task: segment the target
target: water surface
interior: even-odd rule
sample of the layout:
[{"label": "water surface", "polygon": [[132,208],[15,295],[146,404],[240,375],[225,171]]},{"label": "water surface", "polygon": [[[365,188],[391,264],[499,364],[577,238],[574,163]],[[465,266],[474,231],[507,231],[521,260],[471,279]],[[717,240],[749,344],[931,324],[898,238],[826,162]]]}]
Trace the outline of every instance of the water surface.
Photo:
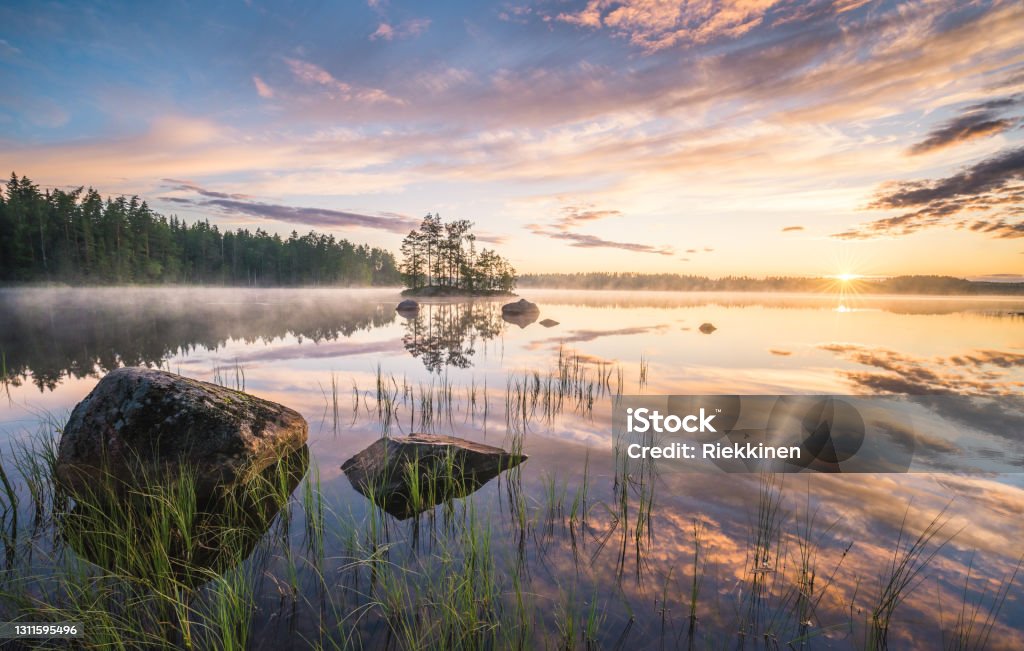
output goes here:
[{"label": "water surface", "polygon": [[[778,478],[668,474],[645,478],[643,469],[618,467],[610,432],[610,396],[615,392],[661,394],[965,394],[1019,401],[1024,377],[1024,300],[1018,298],[884,297],[636,292],[523,291],[556,326],[502,320],[499,300],[425,302],[416,318],[396,315],[396,290],[48,289],[0,291],[0,342],[5,380],[0,405],[0,436],[10,442],[37,433],[44,413],[61,422],[106,371],[122,365],[148,365],[245,390],[298,409],[310,423],[310,464],[317,468],[327,508],[366,526],[373,516],[339,469],[342,462],[380,436],[427,429],[508,446],[518,433],[529,457],[513,485],[499,477],[448,510],[442,506],[411,523],[380,516],[388,528],[391,558],[427,577],[439,570],[425,551],[446,538],[445,515],[471,508],[492,527],[491,556],[507,576],[519,572],[530,596],[540,643],[557,645],[566,619],[600,612],[595,643],[620,648],[703,646],[724,638],[741,646],[768,629],[779,646],[864,647],[863,622],[904,537],[922,532],[945,507],[948,520],[936,543],[950,539],[922,570],[897,610],[889,639],[895,648],[930,648],[951,638],[963,603],[989,603],[1022,552],[1013,542],[1024,538],[1024,494],[1017,474],[815,475]],[[306,603],[285,609],[274,582],[260,584],[257,648],[330,633],[342,618]],[[534,408],[527,423],[508,417],[508,399],[570,358],[583,369],[590,395],[567,401],[550,417]],[[322,574],[339,613],[366,603],[367,587],[345,570],[352,532],[329,531]],[[777,604],[791,603],[798,576],[801,526],[813,513],[820,600],[802,622],[781,616]],[[1024,647],[1024,590],[1017,578],[987,641],[990,648]],[[936,439],[931,445],[970,445],[989,450],[1010,468],[1024,466],[1019,430],[970,433],[971,440]],[[769,558],[751,558],[766,491],[779,505]],[[368,616],[352,626],[368,646],[398,645],[378,617]],[[424,424],[417,397],[448,390],[452,412]],[[392,420],[382,424],[376,402],[379,377],[400,394]],[[695,627],[689,619],[695,546],[698,542],[701,583]],[[530,526],[517,522],[510,498],[518,489],[531,509]],[[586,518],[569,514],[572,499],[586,482]],[[301,525],[297,522],[282,544],[301,548]],[[618,511],[624,481],[631,510]],[[305,576],[306,592],[324,589]]]}]

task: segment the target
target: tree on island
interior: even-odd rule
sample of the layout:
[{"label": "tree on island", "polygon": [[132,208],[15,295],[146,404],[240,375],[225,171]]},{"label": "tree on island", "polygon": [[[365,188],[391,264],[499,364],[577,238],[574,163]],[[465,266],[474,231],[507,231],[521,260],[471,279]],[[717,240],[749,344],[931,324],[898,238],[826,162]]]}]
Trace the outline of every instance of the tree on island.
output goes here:
[{"label": "tree on island", "polygon": [[509,293],[515,288],[516,272],[509,262],[492,250],[483,248],[478,252],[476,248],[476,236],[472,231],[474,224],[467,220],[456,220],[445,224],[439,215],[428,213],[418,230],[413,230],[404,238],[400,249],[403,259],[400,269],[410,293],[423,293],[428,290],[452,293]]}]

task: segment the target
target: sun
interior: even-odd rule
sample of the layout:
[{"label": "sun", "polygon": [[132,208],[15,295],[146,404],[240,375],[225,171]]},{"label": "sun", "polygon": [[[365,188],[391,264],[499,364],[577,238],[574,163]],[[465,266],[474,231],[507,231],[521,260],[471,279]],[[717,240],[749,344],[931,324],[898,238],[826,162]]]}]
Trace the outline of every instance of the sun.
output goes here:
[{"label": "sun", "polygon": [[828,275],[827,291],[835,296],[838,301],[837,312],[843,313],[856,311],[855,305],[865,287],[864,282],[866,277],[862,274],[846,271]]}]

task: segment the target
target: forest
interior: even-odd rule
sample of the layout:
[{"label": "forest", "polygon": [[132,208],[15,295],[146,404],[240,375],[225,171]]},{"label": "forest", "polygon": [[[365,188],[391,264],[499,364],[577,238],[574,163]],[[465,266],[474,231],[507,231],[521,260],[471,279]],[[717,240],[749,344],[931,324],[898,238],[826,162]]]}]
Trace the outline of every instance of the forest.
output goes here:
[{"label": "forest", "polygon": [[403,257],[401,268],[408,294],[453,293],[483,294],[498,293],[509,293],[515,288],[516,272],[508,261],[490,249],[476,250],[476,236],[472,231],[474,224],[467,220],[457,220],[445,223],[438,214],[427,214],[418,230],[413,230],[404,238],[400,249]]},{"label": "forest", "polygon": [[398,285],[402,280],[391,252],[312,231],[302,237],[294,230],[287,239],[260,229],[221,230],[206,219],[190,223],[157,213],[137,197],[102,198],[98,191],[81,187],[68,191],[57,188],[42,191],[30,179],[13,174],[0,193],[0,283],[62,283],[76,285],[149,284],[212,284],[238,286]]}]

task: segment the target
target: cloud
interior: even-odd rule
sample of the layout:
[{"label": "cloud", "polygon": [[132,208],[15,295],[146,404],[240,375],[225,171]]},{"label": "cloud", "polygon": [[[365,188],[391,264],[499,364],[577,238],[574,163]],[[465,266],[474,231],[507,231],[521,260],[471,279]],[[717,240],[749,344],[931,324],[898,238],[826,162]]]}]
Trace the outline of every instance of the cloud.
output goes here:
[{"label": "cloud", "polygon": [[324,68],[304,60],[286,57],[284,60],[295,78],[305,85],[316,86],[325,90],[329,98],[344,101],[354,100],[369,103],[389,102],[396,103],[402,103],[398,99],[391,97],[386,91],[376,88],[358,88],[336,78]]},{"label": "cloud", "polygon": [[678,0],[589,0],[581,11],[558,13],[555,20],[591,29],[609,29],[615,36],[628,39],[630,43],[648,52],[656,52],[676,45],[702,43],[721,37],[736,38],[761,24],[766,13],[781,0],[721,0],[706,2],[686,2]]},{"label": "cloud", "polygon": [[375,32],[370,35],[370,40],[383,40],[390,41],[397,38],[401,39],[415,37],[425,32],[429,27],[432,22],[428,19],[412,19],[394,26],[386,22],[381,22],[378,26]]},{"label": "cloud", "polygon": [[258,76],[253,75],[252,80],[260,97],[267,99],[274,98],[274,90]]},{"label": "cloud", "polygon": [[387,40],[392,40],[394,33],[393,27],[386,23],[380,23],[377,29],[369,36],[370,40],[376,40],[380,39]]},{"label": "cloud", "polygon": [[327,343],[320,343],[314,346],[300,344],[246,353],[235,356],[238,362],[258,362],[309,359],[323,359],[365,355],[390,355],[404,354],[401,338],[381,341],[371,342],[357,342],[343,341]]},{"label": "cloud", "polygon": [[[1006,216],[1019,217],[1024,199],[1024,146],[1015,149],[1005,150],[965,168],[953,175],[935,180],[894,183],[878,194],[868,208],[881,210],[894,209],[913,209],[896,216],[874,221],[833,236],[843,239],[864,239],[881,236],[904,235],[929,227],[951,225],[989,234],[999,238],[1024,237],[1024,222],[1007,220]],[[990,217],[970,219],[970,213],[988,213]]]},{"label": "cloud", "polygon": [[563,206],[559,217],[550,225],[529,224],[526,228],[535,234],[570,242],[570,246],[581,248],[611,248],[642,253],[653,253],[661,255],[674,255],[674,249],[666,246],[660,247],[644,244],[612,241],[595,236],[574,232],[574,228],[583,224],[608,218],[621,217],[623,212],[612,209],[597,209],[592,204]]},{"label": "cloud", "polygon": [[187,182],[164,179],[177,185],[174,189],[192,191],[205,199],[192,199],[181,197],[161,197],[166,201],[171,201],[180,204],[188,204],[201,208],[213,208],[224,214],[233,214],[283,222],[301,224],[322,228],[358,228],[379,230],[396,233],[405,233],[418,225],[419,221],[397,213],[385,213],[374,215],[324,208],[289,206],[256,201],[245,195],[224,193],[208,190]]},{"label": "cloud", "polygon": [[805,230],[804,226],[795,225],[797,226],[789,226],[782,228],[782,232],[796,232]]},{"label": "cloud", "polygon": [[418,224],[417,220],[396,215],[390,216],[375,216],[331,209],[287,206],[276,204],[225,199],[214,199],[202,202],[204,205],[217,207],[228,213],[242,214],[265,219],[298,223],[325,228],[334,228],[355,227],[380,230],[397,233],[406,233]]},{"label": "cloud", "polygon": [[21,50],[18,48],[12,45],[6,40],[0,38],[0,57],[12,57],[21,54]]},{"label": "cloud", "polygon": [[876,369],[875,371],[839,371],[843,377],[867,391],[913,395],[971,395],[984,397],[999,396],[1019,396],[1024,383],[1016,380],[1006,371],[1024,366],[1024,354],[984,349],[946,357],[922,358],[883,348],[870,348],[854,344],[828,344],[819,347],[847,361]]},{"label": "cloud", "polygon": [[666,331],[669,327],[666,323],[653,326],[641,326],[604,330],[583,329],[579,330],[572,330],[561,336],[535,340],[528,344],[527,349],[534,350],[541,348],[548,344],[561,345],[569,343],[580,343],[591,342],[600,338],[615,336],[630,336],[655,332]]},{"label": "cloud", "polygon": [[533,7],[526,5],[514,5],[507,7],[498,13],[499,20],[522,24],[526,24],[530,15],[534,12]]},{"label": "cloud", "polygon": [[[248,195],[237,193],[227,193],[208,190],[199,186],[193,182],[168,178],[163,178],[163,182],[171,184],[170,189],[173,191],[187,191],[196,193],[209,198],[226,199],[246,200],[254,198]],[[173,197],[168,197],[168,199],[176,199]]]},{"label": "cloud", "polygon": [[1000,117],[1003,110],[1020,105],[1024,99],[1020,95],[990,101],[968,107],[958,116],[946,122],[930,132],[926,139],[910,147],[907,153],[911,155],[919,155],[972,140],[998,134],[1013,128],[1019,119],[1008,117]]},{"label": "cloud", "polygon": [[618,210],[601,210],[595,209],[593,205],[586,205],[584,206],[564,206],[561,211],[561,215],[555,222],[554,227],[562,231],[566,231],[579,224],[614,217],[618,217],[622,216],[622,212]]},{"label": "cloud", "polygon": [[497,245],[503,244],[507,242],[508,238],[503,235],[481,232],[476,235],[476,241]]},{"label": "cloud", "polygon": [[674,248],[667,246],[658,246],[636,243],[611,241],[596,236],[579,233],[575,233],[556,230],[547,230],[538,224],[531,224],[526,227],[535,234],[545,236],[553,239],[570,242],[570,246],[580,248],[608,248],[640,253],[647,253],[668,256],[675,255]]}]

